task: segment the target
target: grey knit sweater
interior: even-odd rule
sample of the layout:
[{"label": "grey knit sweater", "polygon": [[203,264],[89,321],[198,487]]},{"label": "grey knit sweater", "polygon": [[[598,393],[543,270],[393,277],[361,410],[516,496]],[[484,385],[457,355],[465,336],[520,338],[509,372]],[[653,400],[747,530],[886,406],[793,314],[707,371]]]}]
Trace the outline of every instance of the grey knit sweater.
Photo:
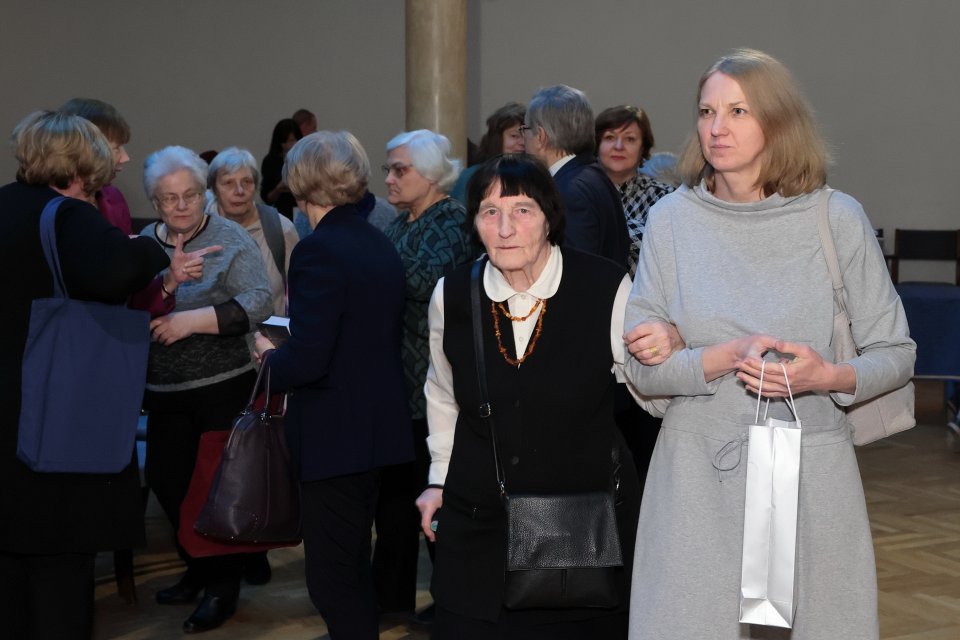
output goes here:
[{"label": "grey knit sweater", "polygon": [[[753,203],[730,203],[717,199],[701,185],[691,189],[684,187],[660,200],[650,212],[634,286],[627,308],[625,327],[629,328],[646,319],[663,319],[676,324],[688,347],[657,367],[646,367],[628,357],[627,374],[644,394],[675,396],[664,418],[664,424],[702,423],[719,416],[744,425],[752,423],[755,403],[732,373],[706,384],[701,359],[703,347],[758,332],[809,345],[828,361],[834,361],[830,345],[834,308],[831,283],[817,230],[816,193],[787,198],[777,195]],[[867,349],[850,363],[857,371],[856,394],[806,394],[796,400],[799,413],[809,425],[835,425],[843,419],[840,406],[864,400],[905,383],[912,374],[916,345],[909,337],[906,318],[870,224],[860,204],[845,193],[835,192],[830,201],[830,220],[846,289],[854,339]],[[776,403],[781,414],[777,417],[790,418],[782,403]]]},{"label": "grey knit sweater", "polygon": [[[183,247],[188,252],[214,245],[221,245],[223,250],[206,255],[202,280],[182,283],[176,293],[176,312],[218,305],[219,335],[193,335],[167,346],[156,343],[151,344],[147,381],[147,390],[161,392],[178,391],[196,388],[229,379],[253,368],[250,350],[246,336],[247,331],[271,314],[271,294],[264,264],[257,244],[241,226],[218,216],[208,216],[206,227]],[[144,229],[143,234],[156,238],[156,224]],[[169,256],[173,256],[173,246],[163,245]],[[236,316],[246,314],[246,322]]]}]

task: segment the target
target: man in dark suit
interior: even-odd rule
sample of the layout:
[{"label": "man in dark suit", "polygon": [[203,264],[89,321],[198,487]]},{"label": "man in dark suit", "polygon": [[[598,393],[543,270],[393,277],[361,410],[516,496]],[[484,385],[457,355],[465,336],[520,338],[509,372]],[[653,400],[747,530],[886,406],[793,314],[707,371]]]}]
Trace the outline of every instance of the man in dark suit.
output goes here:
[{"label": "man in dark suit", "polygon": [[545,163],[553,176],[564,203],[566,211],[565,245],[608,258],[626,267],[629,244],[629,238],[619,192],[596,162],[595,149],[594,115],[584,93],[565,84],[538,90],[528,105],[524,128],[526,151]]}]

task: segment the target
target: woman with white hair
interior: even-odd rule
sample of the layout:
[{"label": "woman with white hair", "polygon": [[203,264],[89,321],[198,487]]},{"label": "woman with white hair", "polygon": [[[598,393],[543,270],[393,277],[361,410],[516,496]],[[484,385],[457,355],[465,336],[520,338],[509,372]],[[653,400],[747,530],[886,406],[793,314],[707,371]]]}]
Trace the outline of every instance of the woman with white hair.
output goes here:
[{"label": "woman with white hair", "polygon": [[383,167],[389,202],[401,210],[401,215],[384,230],[400,254],[406,278],[406,297],[403,332],[403,360],[415,444],[416,462],[384,470],[377,516],[377,540],[374,558],[374,570],[379,606],[386,612],[409,612],[415,605],[417,557],[419,546],[419,514],[413,503],[426,482],[429,460],[427,445],[426,403],[423,390],[429,359],[427,310],[432,292],[440,278],[473,259],[478,253],[464,227],[466,212],[462,204],[447,195],[459,175],[460,162],[450,157],[451,145],[446,137],[428,130],[416,130],[399,134],[387,143],[387,162]]},{"label": "woman with white hair", "polygon": [[215,199],[217,213],[245,228],[258,245],[270,286],[274,315],[286,316],[286,290],[287,272],[292,251],[299,239],[294,223],[279,213],[276,208],[255,202],[255,196],[259,190],[261,178],[255,158],[248,150],[231,146],[217,154],[210,163],[206,182]]},{"label": "woman with white hair", "polygon": [[[175,311],[151,321],[152,336],[144,406],[149,410],[146,467],[147,481],[176,531],[179,527],[180,509],[192,477],[201,433],[212,430],[227,430],[243,407],[256,377],[246,338],[252,326],[271,314],[270,290],[259,248],[243,228],[225,219],[203,213],[203,202],[208,166],[193,150],[171,145],[148,156],[144,168],[144,189],[162,220],[143,229],[142,235],[155,238],[171,256],[177,248],[217,245],[220,249],[205,256],[201,278],[177,289]],[[177,545],[188,570],[177,584],[155,594],[159,604],[190,604],[205,590],[201,603],[182,627],[189,634],[219,627],[236,609],[244,555],[193,558]]]}]

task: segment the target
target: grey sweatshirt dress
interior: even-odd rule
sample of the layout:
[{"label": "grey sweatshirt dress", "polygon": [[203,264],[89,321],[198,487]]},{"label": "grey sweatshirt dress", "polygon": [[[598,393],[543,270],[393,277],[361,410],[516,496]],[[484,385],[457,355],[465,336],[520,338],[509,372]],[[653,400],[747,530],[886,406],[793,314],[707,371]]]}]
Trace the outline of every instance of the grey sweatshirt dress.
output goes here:
[{"label": "grey sweatshirt dress", "polygon": [[[787,198],[775,195],[758,202],[730,203],[717,199],[702,186],[684,187],[660,200],[650,214],[636,278],[626,313],[625,328],[655,318],[675,323],[688,346],[658,366],[646,367],[630,357],[626,373],[643,394],[672,396],[650,466],[640,515],[631,600],[630,639],[705,638],[716,639],[789,638],[793,640],[874,639],[878,637],[876,574],[870,528],[856,459],[842,407],[904,384],[912,376],[915,351],[901,303],[892,284],[874,234],[859,202],[837,191],[830,200],[830,219],[847,293],[854,338],[866,351],[850,362],[858,373],[856,394],[803,393],[796,397],[796,406],[803,425],[798,520],[795,618],[793,631],[738,623],[748,426],[753,422],[756,400],[732,373],[704,383],[702,348],[745,335],[763,333],[809,345],[828,361],[834,361],[830,345],[834,309],[831,283],[817,230],[816,193]],[[791,413],[782,400],[770,402],[770,416],[790,420]]]}]

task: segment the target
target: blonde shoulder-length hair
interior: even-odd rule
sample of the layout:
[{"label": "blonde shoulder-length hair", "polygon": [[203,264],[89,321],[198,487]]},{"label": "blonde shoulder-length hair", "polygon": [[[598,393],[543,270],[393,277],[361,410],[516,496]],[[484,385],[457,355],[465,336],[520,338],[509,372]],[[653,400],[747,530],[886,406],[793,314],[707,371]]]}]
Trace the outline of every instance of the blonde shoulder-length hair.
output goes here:
[{"label": "blonde shoulder-length hair", "polygon": [[334,207],[356,202],[366,194],[370,171],[369,159],[360,142],[349,132],[318,131],[302,138],[288,151],[281,175],[297,200],[325,207]]},{"label": "blonde shoulder-length hair", "polygon": [[36,111],[24,118],[13,131],[12,138],[18,163],[17,179],[32,185],[47,185],[62,189],[67,189],[75,178],[81,179],[83,192],[87,195],[92,195],[111,179],[114,165],[111,149],[107,138],[94,124],[82,117],[55,111]]},{"label": "blonde shoulder-length hair", "polygon": [[[764,197],[777,193],[786,197],[812,192],[826,184],[826,169],[830,158],[826,143],[818,131],[812,111],[787,68],[773,57],[760,51],[749,49],[738,49],[714,63],[701,77],[697,92],[697,112],[704,82],[717,72],[737,80],[763,132],[765,144],[761,157],[761,168],[757,183]],[[714,189],[714,168],[706,162],[696,130],[688,140],[678,161],[678,170],[684,183],[691,188],[703,179],[710,190]]]}]

